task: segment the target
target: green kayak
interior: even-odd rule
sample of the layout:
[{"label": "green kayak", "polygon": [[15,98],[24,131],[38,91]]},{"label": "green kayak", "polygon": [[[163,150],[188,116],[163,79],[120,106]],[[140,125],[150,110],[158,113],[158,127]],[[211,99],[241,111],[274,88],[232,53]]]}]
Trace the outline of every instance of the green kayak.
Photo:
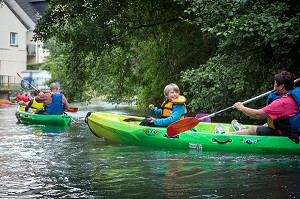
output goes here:
[{"label": "green kayak", "polygon": [[15,114],[17,118],[20,123],[31,124],[38,124],[49,125],[62,126],[66,126],[70,125],[71,119],[71,117],[67,114],[56,115],[38,114],[30,113],[25,111],[25,106],[18,106],[17,110]]},{"label": "green kayak", "polygon": [[[279,136],[257,136],[245,135],[219,134],[213,133],[217,123],[209,123],[201,122],[194,128],[171,138],[166,135],[166,128],[160,127],[152,127],[139,125],[144,118],[140,117],[120,115],[98,112],[89,112],[86,116],[85,120],[89,127],[92,133],[99,137],[116,142],[131,145],[140,145],[153,147],[181,149],[189,150],[192,149],[199,151],[227,151],[236,152],[259,153],[300,154],[300,144],[295,143],[287,137]],[[221,123],[227,133],[228,132],[234,131],[229,123]],[[250,125],[242,125],[246,127],[250,127]]]}]

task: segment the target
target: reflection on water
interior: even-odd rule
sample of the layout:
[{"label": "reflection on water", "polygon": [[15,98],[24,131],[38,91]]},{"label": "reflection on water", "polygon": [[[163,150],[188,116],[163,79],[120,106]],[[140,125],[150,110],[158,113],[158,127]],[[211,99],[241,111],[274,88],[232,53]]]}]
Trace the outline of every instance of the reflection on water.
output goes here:
[{"label": "reflection on water", "polygon": [[40,125],[28,125],[18,124],[14,114],[16,107],[6,107],[0,108],[0,174],[0,198],[300,198],[300,160],[298,156],[266,155],[255,155],[232,153],[199,153],[192,151],[173,150],[121,145],[95,137],[89,130],[83,120],[87,111],[105,111],[124,114],[134,114],[135,110],[124,105],[116,106],[101,102],[89,105],[79,104],[80,112],[70,114],[77,121],[68,128],[51,127]]},{"label": "reflection on water", "polygon": [[28,127],[27,128],[32,130],[32,133],[33,131],[35,135],[45,136],[46,135],[58,135],[65,132],[72,127],[68,126],[62,127],[61,126],[45,125],[28,125]]}]

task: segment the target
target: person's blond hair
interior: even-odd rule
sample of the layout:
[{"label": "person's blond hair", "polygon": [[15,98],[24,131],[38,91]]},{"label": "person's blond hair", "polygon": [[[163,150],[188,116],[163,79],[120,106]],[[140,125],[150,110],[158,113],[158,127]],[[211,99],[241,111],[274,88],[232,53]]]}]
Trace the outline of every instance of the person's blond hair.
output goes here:
[{"label": "person's blond hair", "polygon": [[165,88],[164,91],[164,95],[167,96],[171,90],[175,90],[174,91],[179,93],[180,91],[179,87],[175,84],[174,83],[170,83],[172,84],[168,84]]},{"label": "person's blond hair", "polygon": [[58,87],[56,83],[51,83],[50,86],[50,90],[52,91],[54,89],[58,90]]}]

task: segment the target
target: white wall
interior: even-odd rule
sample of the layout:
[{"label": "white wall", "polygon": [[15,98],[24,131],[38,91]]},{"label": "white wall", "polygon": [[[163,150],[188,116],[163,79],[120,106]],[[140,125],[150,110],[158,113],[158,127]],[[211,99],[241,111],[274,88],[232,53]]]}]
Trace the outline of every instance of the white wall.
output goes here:
[{"label": "white wall", "polygon": [[[0,7],[0,75],[16,76],[16,73],[21,71],[26,70],[27,54],[26,50],[27,30],[25,27],[12,12],[6,5],[4,2]],[[18,35],[18,46],[10,46],[10,32],[16,32]]]}]

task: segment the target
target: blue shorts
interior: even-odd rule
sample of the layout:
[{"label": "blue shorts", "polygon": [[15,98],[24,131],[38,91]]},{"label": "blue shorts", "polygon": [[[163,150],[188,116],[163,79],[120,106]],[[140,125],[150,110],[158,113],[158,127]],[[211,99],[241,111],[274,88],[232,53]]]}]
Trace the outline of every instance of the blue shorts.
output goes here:
[{"label": "blue shorts", "polygon": [[260,136],[283,136],[277,132],[278,131],[267,126],[258,126],[256,130],[256,134]]}]

